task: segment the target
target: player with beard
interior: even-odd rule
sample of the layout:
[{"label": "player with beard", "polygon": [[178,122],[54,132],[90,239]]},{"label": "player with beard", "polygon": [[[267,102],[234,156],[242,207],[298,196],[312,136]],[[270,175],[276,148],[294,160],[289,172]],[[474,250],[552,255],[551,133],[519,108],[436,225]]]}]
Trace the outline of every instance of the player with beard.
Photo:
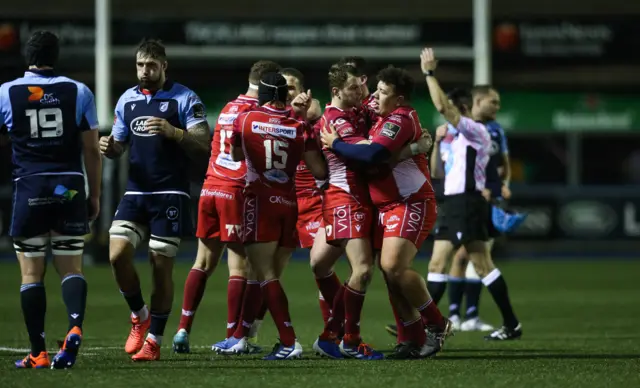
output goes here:
[{"label": "player with beard", "polygon": [[[262,78],[259,88],[259,107],[240,115],[235,122],[232,140],[232,156],[235,161],[246,159],[247,168],[243,230],[244,245],[248,260],[261,285],[262,291],[279,333],[279,341],[265,360],[281,360],[301,357],[302,348],[296,337],[291,321],[287,298],[278,278],[277,268],[283,257],[288,257],[297,245],[296,236],[297,207],[294,180],[297,167],[302,157],[315,178],[322,179],[326,178],[326,166],[315,139],[309,135],[309,128],[305,120],[311,101],[309,93],[291,102],[296,112],[287,107],[287,82],[281,74],[269,73]],[[246,353],[246,338],[236,339],[232,337],[234,344],[229,348],[229,352]]]},{"label": "player with beard", "polygon": [[[506,282],[486,251],[486,242],[488,238],[487,224],[490,220],[488,201],[482,194],[485,189],[486,171],[491,145],[490,135],[484,125],[471,119],[471,93],[464,90],[457,90],[446,96],[434,76],[437,63],[432,49],[424,49],[421,55],[421,68],[425,75],[431,98],[436,108],[449,123],[447,131],[454,135],[447,151],[439,153],[444,162],[445,182],[445,198],[438,231],[429,267],[428,282],[435,301],[439,300],[444,292],[444,287],[433,287],[432,283],[438,275],[444,278],[444,271],[448,260],[455,246],[459,244],[464,246],[478,273],[482,278],[482,282],[489,290],[503,317],[503,326],[486,337],[487,340],[509,340],[519,338],[522,334],[521,325],[515,315],[510,301]],[[437,136],[441,138],[445,135],[441,133]]]},{"label": "player with beard", "polygon": [[[186,87],[166,78],[167,60],[164,46],[157,40],[145,40],[137,47],[136,64],[139,85],[127,90],[119,99],[115,111],[115,119],[111,135],[100,138],[101,153],[110,158],[118,158],[129,146],[129,177],[125,194],[118,207],[110,231],[110,260],[116,281],[131,311],[132,327],[124,349],[135,361],[151,361],[159,359],[161,342],[173,300],[173,263],[182,237],[192,235],[192,221],[190,215],[189,181],[187,173],[191,168],[190,158],[197,160],[209,154],[210,135],[205,108],[197,95]],[[153,280],[150,309],[145,305],[137,272],[133,264],[135,250],[149,232],[149,251]]]},{"label": "player with beard", "polygon": [[[369,182],[371,197],[379,215],[378,223],[374,236],[374,247],[380,250],[380,265],[387,283],[394,312],[401,326],[398,339],[399,343],[392,357],[401,359],[427,357],[435,354],[441,349],[445,338],[450,333],[451,323],[443,317],[429,295],[422,277],[410,267],[420,246],[428,234],[435,220],[435,202],[425,155],[414,154],[411,158],[389,166],[380,166],[380,171]],[[323,130],[321,134],[323,145],[334,150],[338,155],[361,162],[378,164],[390,162],[394,153],[423,137],[417,113],[409,106],[413,84],[410,74],[401,69],[390,67],[378,73],[378,88],[374,96],[378,103],[377,113],[381,117],[369,132],[370,144],[350,144],[342,140],[333,126],[329,126],[330,131]],[[424,330],[425,322],[430,327],[429,338]]]},{"label": "player with beard", "polygon": [[[83,275],[83,262],[84,237],[89,231],[89,223],[99,215],[102,170],[98,142],[98,122],[93,93],[82,83],[57,74],[53,71],[59,57],[59,38],[49,31],[35,31],[25,43],[25,58],[28,68],[24,76],[0,85],[0,131],[2,140],[10,140],[12,165],[13,195],[10,234],[19,264],[21,275],[20,302],[31,348],[28,356],[15,362],[16,368],[37,368],[68,369],[75,364],[82,338],[87,296],[87,283]],[[49,245],[53,256],[53,265],[61,279],[61,292],[68,321],[67,333],[59,351],[51,361],[46,350],[45,335],[46,296],[44,280],[46,271],[46,255]],[[83,161],[86,172],[89,192],[85,192]]]},{"label": "player with beard", "polygon": [[[177,332],[173,340],[173,350],[179,353],[189,353],[189,336],[197,308],[204,294],[207,280],[215,270],[225,247],[227,248],[227,260],[229,271],[229,277],[227,289],[227,330],[225,338],[231,337],[241,323],[240,316],[246,296],[250,305],[246,309],[260,309],[260,288],[256,281],[247,281],[247,267],[242,242],[242,217],[244,202],[242,192],[245,184],[246,166],[244,161],[236,162],[232,160],[230,153],[230,141],[234,122],[239,114],[257,105],[257,90],[260,79],[265,74],[279,70],[280,66],[274,62],[262,60],[253,64],[250,70],[248,79],[249,85],[247,91],[225,105],[218,117],[214,131],[208,167],[199,202],[196,236],[198,240],[198,250],[195,262],[185,282],[181,317]],[[250,350],[255,351],[259,350],[251,340]],[[255,334],[248,336],[253,339]]]}]

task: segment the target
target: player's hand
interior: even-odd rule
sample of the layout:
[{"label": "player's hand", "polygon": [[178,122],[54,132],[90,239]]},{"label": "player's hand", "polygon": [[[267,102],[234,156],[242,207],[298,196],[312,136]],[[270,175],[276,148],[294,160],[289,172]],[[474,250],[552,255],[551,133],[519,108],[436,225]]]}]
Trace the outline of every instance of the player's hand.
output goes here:
[{"label": "player's hand", "polygon": [[417,142],[418,148],[420,154],[424,154],[428,153],[431,148],[433,144],[433,140],[431,136],[428,131],[424,128],[422,128],[422,134],[420,138]]},{"label": "player's hand", "polygon": [[491,191],[489,189],[485,188],[484,188],[481,193],[483,197],[488,202],[490,201],[491,197]]},{"label": "player's hand", "polygon": [[512,193],[509,187],[508,186],[503,184],[501,188],[501,195],[505,200],[509,200],[511,198],[512,194]]},{"label": "player's hand", "polygon": [[420,57],[421,61],[421,68],[423,73],[430,71],[434,71],[437,67],[437,61],[435,57],[434,52],[432,48],[424,48],[421,53]]},{"label": "player's hand", "polygon": [[108,136],[102,136],[99,140],[99,147],[101,154],[108,158],[112,158],[118,156],[118,147],[117,143],[112,135]]},{"label": "player's hand", "polygon": [[307,112],[311,106],[313,99],[312,95],[311,90],[307,90],[307,92],[300,93],[299,95],[295,97],[291,103],[291,105],[295,113],[305,118],[307,117]]},{"label": "player's hand", "polygon": [[160,118],[152,117],[147,119],[145,123],[145,128],[149,133],[163,136],[172,139],[176,137],[176,128],[171,125],[167,120]]},{"label": "player's hand", "polygon": [[328,127],[325,125],[320,132],[320,135],[323,146],[329,149],[331,149],[336,139],[340,138],[333,124],[329,123]]},{"label": "player's hand", "polygon": [[100,198],[98,197],[90,197],[89,200],[89,221],[92,222],[96,220],[98,218],[100,210]]},{"label": "player's hand", "polygon": [[446,135],[448,130],[447,125],[448,124],[441,124],[436,130],[435,137],[435,141],[438,142],[442,141]]}]

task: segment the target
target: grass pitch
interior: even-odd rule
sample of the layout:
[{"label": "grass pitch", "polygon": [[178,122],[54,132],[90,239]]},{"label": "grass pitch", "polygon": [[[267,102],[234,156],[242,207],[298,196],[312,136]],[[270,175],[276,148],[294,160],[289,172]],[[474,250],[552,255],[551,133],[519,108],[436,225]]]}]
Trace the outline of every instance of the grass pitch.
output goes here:
[{"label": "grass pitch", "polygon": [[[226,313],[226,272],[223,264],[209,281],[207,292],[198,312],[191,336],[192,355],[173,355],[170,350],[171,340],[179,318],[183,284],[190,266],[186,264],[177,265],[174,278],[176,289],[173,313],[165,334],[161,361],[153,363],[133,363],[123,349],[129,328],[127,307],[116,286],[109,268],[104,266],[87,268],[86,277],[89,283],[88,307],[82,353],[74,369],[66,371],[38,370],[15,370],[12,363],[26,354],[28,342],[19,304],[19,271],[17,263],[0,264],[0,387],[201,387],[382,387],[624,387],[640,386],[640,311],[639,262],[623,261],[574,261],[512,262],[500,266],[508,281],[515,310],[523,324],[524,334],[522,340],[505,343],[486,343],[480,333],[459,333],[448,340],[444,352],[432,360],[366,362],[351,360],[337,361],[320,359],[313,354],[311,345],[321,330],[322,323],[317,301],[317,292],[307,262],[290,263],[282,282],[288,294],[294,326],[306,352],[303,360],[265,362],[256,357],[225,357],[212,354],[210,345],[224,338]],[[392,319],[382,279],[377,274],[368,292],[362,324],[363,337],[379,350],[390,351],[395,341],[383,329]],[[49,350],[54,352],[55,340],[64,337],[67,323],[57,276],[51,268],[46,284],[48,297],[47,334]],[[486,290],[483,294],[481,314],[486,321],[499,324],[499,314]],[[259,337],[260,342],[268,351],[278,336],[268,315]],[[147,295],[150,284],[148,267],[141,262],[138,266]],[[418,261],[417,268],[426,272],[426,261]],[[338,268],[338,273],[344,276],[346,269],[344,265]],[[446,311],[446,299],[440,306]]]}]

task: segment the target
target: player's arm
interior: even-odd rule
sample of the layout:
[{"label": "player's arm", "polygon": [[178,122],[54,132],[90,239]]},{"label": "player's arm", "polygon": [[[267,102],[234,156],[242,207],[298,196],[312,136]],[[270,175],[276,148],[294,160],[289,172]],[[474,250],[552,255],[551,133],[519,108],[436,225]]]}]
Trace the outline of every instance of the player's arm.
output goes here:
[{"label": "player's arm", "polygon": [[81,110],[80,122],[79,126],[81,130],[84,165],[86,173],[89,192],[89,197],[91,205],[91,213],[89,216],[92,220],[97,218],[100,206],[99,203],[101,195],[102,173],[102,161],[99,140],[99,123],[97,117],[97,111],[93,94],[84,84],[78,91],[78,99],[77,103]]},{"label": "player's arm", "polygon": [[104,136],[99,139],[99,149],[102,155],[110,159],[115,159],[120,157],[125,152],[128,141],[129,133],[129,129],[124,120],[124,100],[121,96],[116,106],[114,113],[114,121],[111,134],[108,136]]},{"label": "player's arm", "polygon": [[433,74],[437,66],[437,62],[434,56],[432,49],[426,48],[421,52],[421,66],[423,74],[425,74],[430,96],[433,103],[438,112],[450,123],[456,127],[461,117],[459,110],[451,103],[439,84],[439,83]]},{"label": "player's arm", "polygon": [[315,135],[316,133],[315,128],[306,128],[305,133],[305,150],[303,154],[303,159],[309,170],[316,180],[325,180],[328,174],[327,169],[326,162]]},{"label": "player's arm", "polygon": [[7,113],[7,109],[11,107],[8,96],[8,93],[4,84],[0,85],[0,146],[3,146],[11,141],[8,133],[7,120],[8,122]]},{"label": "player's arm", "polygon": [[188,127],[186,131],[181,129],[176,129],[177,133],[176,140],[178,143],[188,154],[193,155],[208,156],[210,152],[210,145],[211,141],[210,134],[210,128],[208,123],[206,120]]},{"label": "player's arm", "polygon": [[245,160],[244,152],[242,146],[242,128],[248,116],[248,113],[241,113],[236,119],[233,123],[232,130],[232,135],[230,141],[230,154],[233,160],[237,162]]},{"label": "player's arm", "polygon": [[307,111],[307,120],[310,121],[314,121],[321,117],[323,113],[322,110],[319,100],[315,99],[312,99],[311,105]]}]

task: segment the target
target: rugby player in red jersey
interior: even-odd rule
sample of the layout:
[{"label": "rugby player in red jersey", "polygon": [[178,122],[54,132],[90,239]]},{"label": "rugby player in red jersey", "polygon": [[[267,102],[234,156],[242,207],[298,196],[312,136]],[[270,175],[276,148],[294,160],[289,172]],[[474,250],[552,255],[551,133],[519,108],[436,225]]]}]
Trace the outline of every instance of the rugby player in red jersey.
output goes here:
[{"label": "rugby player in red jersey", "polygon": [[370,93],[367,82],[368,81],[367,70],[367,64],[364,58],[359,56],[348,56],[342,58],[339,63],[347,65],[352,66],[356,69],[358,73],[362,83],[362,106],[368,107],[375,110],[377,106],[377,103],[372,93]]},{"label": "rugby player in red jersey", "polygon": [[[360,335],[360,319],[366,290],[373,271],[373,256],[370,240],[373,215],[366,180],[362,179],[362,174],[357,172],[358,163],[348,163],[328,149],[323,151],[329,168],[329,182],[323,194],[323,210],[324,232],[322,236],[318,233],[314,245],[314,253],[322,250],[323,254],[318,256],[312,255],[311,263],[320,289],[323,294],[338,293],[325,298],[333,299],[332,317],[326,325],[325,329],[314,344],[314,350],[322,355],[333,358],[380,359],[384,356],[364,343]],[[320,124],[333,123],[344,141],[355,144],[366,139],[368,132],[367,122],[358,109],[362,100],[362,85],[356,69],[349,65],[338,64],[331,67],[329,74],[329,81],[332,97],[331,104],[326,107]],[[351,269],[349,280],[343,288],[327,290],[326,280],[332,275],[337,279],[331,268],[343,252],[347,255]],[[344,321],[345,327],[345,334],[338,347],[335,341]]]},{"label": "rugby player in red jersey", "polygon": [[[442,315],[428,293],[424,279],[410,267],[420,246],[427,236],[435,221],[436,209],[433,189],[431,185],[426,157],[420,154],[391,166],[380,165],[378,174],[368,181],[372,201],[379,215],[374,241],[375,248],[381,250],[380,266],[384,275],[400,329],[394,358],[418,358],[432,356],[441,349],[446,335],[450,333],[451,325]],[[378,103],[379,120],[369,132],[370,144],[350,144],[342,140],[333,126],[321,133],[323,145],[334,150],[338,155],[363,162],[381,164],[389,161],[393,155],[423,135],[416,111],[409,104],[414,83],[407,71],[393,67],[389,67],[379,72],[377,91],[373,94]],[[429,328],[428,337],[424,330],[425,322]]]},{"label": "rugby player in red jersey", "polygon": [[[322,193],[321,189],[326,182],[316,180],[302,159],[297,170],[295,180],[298,211],[297,231],[299,238],[299,247],[304,248],[312,248],[315,239],[322,222]],[[299,70],[292,68],[284,68],[280,72],[287,81],[288,89],[288,105],[296,97],[304,92],[304,76]],[[322,111],[319,101],[314,99],[307,114],[307,120],[312,127],[321,119]],[[324,323],[329,319],[332,307],[325,299],[323,295],[319,290],[319,303]],[[334,289],[339,289],[342,285],[337,277],[331,270],[331,274],[324,282],[331,281]],[[255,321],[254,326],[260,321]]]},{"label": "rugby player in red jersey", "polygon": [[197,236],[199,240],[196,260],[185,282],[182,313],[177,333],[174,337],[173,348],[176,353],[189,353],[189,335],[196,311],[204,293],[208,277],[214,272],[225,246],[227,247],[229,273],[227,311],[227,338],[234,334],[241,310],[245,288],[254,288],[259,291],[259,284],[247,285],[245,254],[242,245],[242,216],[244,203],[242,191],[245,185],[246,166],[244,161],[234,161],[230,154],[230,141],[234,122],[239,114],[255,106],[258,102],[258,84],[264,74],[278,71],[281,67],[274,62],[262,60],[253,64],[249,74],[249,87],[246,93],[240,95],[225,106],[218,117],[213,136],[211,154],[205,181],[202,188],[198,207]]},{"label": "rugby player in red jersey", "polygon": [[[309,129],[305,119],[311,101],[309,93],[292,102],[296,112],[286,106],[287,96],[287,85],[283,75],[270,72],[261,79],[258,92],[260,106],[241,114],[235,122],[232,140],[232,156],[235,161],[246,160],[247,169],[243,218],[243,242],[248,261],[261,284],[262,292],[279,333],[279,342],[264,360],[281,360],[301,357],[302,348],[296,337],[291,321],[287,298],[278,278],[277,269],[282,257],[288,257],[298,244],[296,234],[297,206],[295,195],[295,172],[302,157],[314,176],[319,179],[326,178],[326,166],[315,139],[308,135]],[[228,353],[246,353],[247,339],[231,337],[232,344]]]}]

